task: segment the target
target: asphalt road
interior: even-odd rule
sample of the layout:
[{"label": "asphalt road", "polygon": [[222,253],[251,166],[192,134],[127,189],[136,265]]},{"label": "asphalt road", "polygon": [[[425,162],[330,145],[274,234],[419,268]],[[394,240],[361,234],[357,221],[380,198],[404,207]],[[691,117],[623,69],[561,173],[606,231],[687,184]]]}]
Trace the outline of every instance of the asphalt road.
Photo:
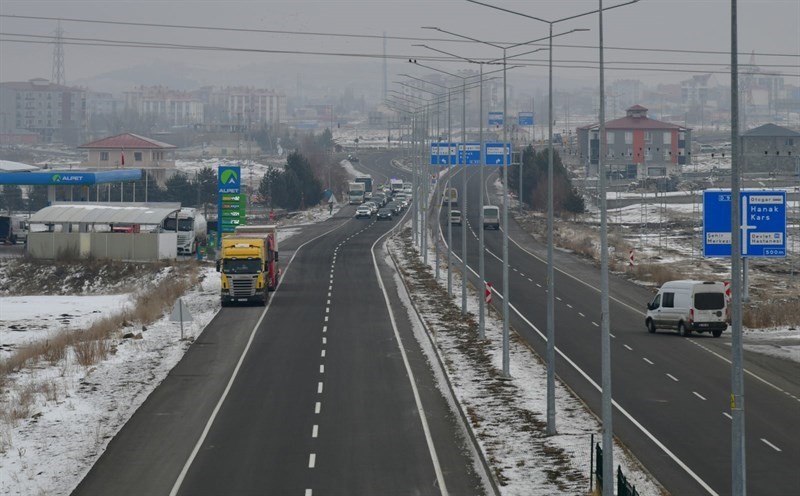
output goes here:
[{"label": "asphalt road", "polygon": [[[612,395],[615,401],[613,432],[672,495],[731,494],[730,333],[718,339],[699,334],[688,339],[663,331],[651,336],[644,327],[644,306],[652,297],[652,292],[611,275],[610,280],[610,316],[612,340]],[[781,496],[795,494],[800,486],[800,424],[800,367],[794,362],[745,353],[746,438],[747,484],[752,494]],[[599,269],[556,249],[555,300],[556,372],[600,417],[601,406]],[[511,221],[509,250],[509,303],[512,308],[511,326],[544,357],[546,346],[546,247],[534,241]],[[472,283],[478,288],[478,169],[468,171],[467,222],[461,227],[453,226],[453,244],[456,254],[461,256],[461,235],[466,234]],[[498,292],[502,289],[502,231],[486,231],[486,277]],[[461,190],[461,176],[457,173],[450,183]],[[446,238],[445,212],[439,218]],[[501,310],[502,300],[496,296],[493,304]]]},{"label": "asphalt road", "polygon": [[485,494],[485,472],[479,476],[458,416],[451,411],[416,340],[406,311],[401,308],[393,281],[393,269],[377,254],[380,278],[371,255],[377,240],[399,223],[352,218],[354,207],[345,207],[338,215],[283,242],[280,256],[284,274],[278,290],[271,295],[268,307],[227,307],[221,310],[171,373],[126,424],[75,491],[74,495],[178,494],[182,495],[259,494],[301,495],[326,494],[373,494],[392,495]]}]

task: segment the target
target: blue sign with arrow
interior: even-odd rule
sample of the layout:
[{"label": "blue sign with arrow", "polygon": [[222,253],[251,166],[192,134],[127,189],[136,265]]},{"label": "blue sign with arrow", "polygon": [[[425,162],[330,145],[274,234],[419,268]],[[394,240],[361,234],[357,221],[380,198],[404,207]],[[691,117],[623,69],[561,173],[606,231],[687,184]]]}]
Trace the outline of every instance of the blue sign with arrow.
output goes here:
[{"label": "blue sign with arrow", "polygon": [[[786,219],[787,207],[785,191],[743,190],[740,193],[740,228],[742,245],[741,253],[743,257],[786,257]],[[732,253],[731,207],[731,190],[705,190],[703,196],[703,209],[704,229],[703,244],[705,257],[730,257]]]},{"label": "blue sign with arrow", "polygon": [[505,162],[503,157],[504,147],[502,143],[485,143],[485,149],[486,165],[497,166],[510,165],[512,160],[512,147],[511,143],[506,143],[505,148]]}]

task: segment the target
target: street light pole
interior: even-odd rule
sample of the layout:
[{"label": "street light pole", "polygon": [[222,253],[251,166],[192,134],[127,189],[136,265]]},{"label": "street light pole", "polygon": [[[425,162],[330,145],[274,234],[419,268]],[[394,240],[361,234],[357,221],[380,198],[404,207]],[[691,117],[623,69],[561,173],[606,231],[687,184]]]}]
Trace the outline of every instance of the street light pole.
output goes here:
[{"label": "street light pole", "polygon": [[[556,433],[555,412],[555,367],[554,288],[553,225],[554,209],[553,186],[554,179],[553,152],[553,120],[552,51],[552,28],[554,24],[586,16],[595,13],[600,13],[601,32],[600,36],[601,44],[600,53],[601,89],[602,86],[602,11],[616,8],[638,2],[640,0],[633,0],[604,9],[600,0],[599,9],[574,15],[551,21],[502,8],[475,0],[466,1],[549,24],[549,42],[550,53],[549,62],[549,91],[548,182],[548,258],[547,281],[548,285],[547,296],[547,343],[546,360],[548,365],[547,372],[547,432],[550,436]],[[604,480],[611,481],[613,494],[613,470],[607,474],[605,465],[613,466],[613,450],[611,444],[607,444],[604,435],[604,448],[608,448],[604,454]],[[608,335],[608,317],[607,312],[601,315],[601,331],[605,325],[605,331],[601,332],[603,343]],[[611,398],[609,377],[609,388],[603,388],[603,412],[607,403],[610,409]],[[608,287],[601,291],[601,314],[604,301],[607,309]],[[603,214],[601,210],[601,247],[604,239],[607,244],[607,237],[603,237]],[[601,271],[605,276],[607,285],[607,257],[605,266],[601,263]],[[610,356],[603,355],[603,363],[610,362]],[[607,430],[611,432],[610,415]],[[601,113],[601,128],[602,130],[604,117]],[[603,101],[601,97],[601,112],[603,112]],[[601,198],[602,205],[605,206],[605,198]],[[601,257],[607,255],[607,248]],[[601,140],[605,138],[601,130]],[[606,415],[603,419],[605,427]]]}]

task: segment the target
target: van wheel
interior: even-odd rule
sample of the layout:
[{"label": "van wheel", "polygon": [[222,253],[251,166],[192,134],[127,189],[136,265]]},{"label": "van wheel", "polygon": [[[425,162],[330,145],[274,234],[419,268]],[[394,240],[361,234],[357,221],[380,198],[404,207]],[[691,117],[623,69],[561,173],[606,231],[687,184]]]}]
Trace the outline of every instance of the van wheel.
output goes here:
[{"label": "van wheel", "polygon": [[655,333],[656,331],[656,327],[653,321],[654,320],[648,320],[646,323],[647,329],[649,333]]},{"label": "van wheel", "polygon": [[686,337],[690,336],[691,332],[685,325],[684,322],[680,322],[678,326],[678,332],[680,336]]},{"label": "van wheel", "polygon": [[722,335],[722,330],[713,330],[712,333],[713,337],[718,338]]}]

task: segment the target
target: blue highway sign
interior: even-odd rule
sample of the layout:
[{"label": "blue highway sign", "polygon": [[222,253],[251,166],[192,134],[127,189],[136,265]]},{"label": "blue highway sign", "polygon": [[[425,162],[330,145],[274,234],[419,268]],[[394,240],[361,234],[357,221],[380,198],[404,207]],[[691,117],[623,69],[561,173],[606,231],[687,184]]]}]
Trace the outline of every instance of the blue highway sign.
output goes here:
[{"label": "blue highway sign", "polygon": [[518,126],[534,126],[534,117],[533,112],[518,112]]},{"label": "blue highway sign", "polygon": [[495,125],[495,126],[499,126],[503,125],[503,112],[489,112],[489,120],[488,122],[490,126]]},{"label": "blue highway sign", "polygon": [[[786,220],[787,208],[786,191],[743,190],[739,193],[741,199],[740,208],[741,215],[739,228],[741,233],[742,247],[741,254],[745,257],[786,257]],[[731,243],[732,239],[731,226],[731,190],[706,190],[703,195],[704,207],[704,235],[703,239],[704,257],[730,257],[732,253]]]},{"label": "blue highway sign", "polygon": [[495,166],[510,165],[512,158],[512,148],[511,143],[507,143],[505,147],[506,153],[505,162],[503,158],[503,143],[485,143],[485,149],[486,165]]}]

